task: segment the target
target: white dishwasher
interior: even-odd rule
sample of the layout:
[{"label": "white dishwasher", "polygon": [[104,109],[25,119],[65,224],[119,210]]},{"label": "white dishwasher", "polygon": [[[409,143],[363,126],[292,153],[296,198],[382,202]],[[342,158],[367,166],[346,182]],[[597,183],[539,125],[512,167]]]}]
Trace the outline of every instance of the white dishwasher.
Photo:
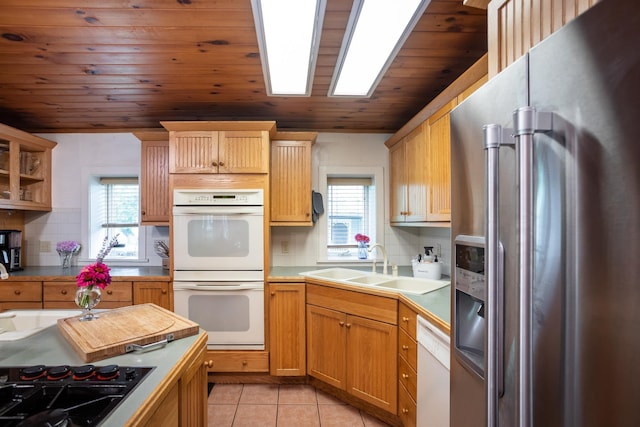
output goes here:
[{"label": "white dishwasher", "polygon": [[417,316],[418,363],[417,406],[417,427],[449,427],[450,377],[449,373],[450,367],[450,337],[444,333],[420,316]]}]

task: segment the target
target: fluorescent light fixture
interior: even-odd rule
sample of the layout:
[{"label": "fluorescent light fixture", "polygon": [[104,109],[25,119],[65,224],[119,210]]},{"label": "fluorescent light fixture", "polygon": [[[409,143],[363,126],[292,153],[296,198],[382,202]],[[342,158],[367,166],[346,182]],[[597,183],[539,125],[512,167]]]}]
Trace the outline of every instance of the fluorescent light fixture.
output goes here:
[{"label": "fluorescent light fixture", "polygon": [[353,6],[332,80],[329,92],[329,96],[369,97],[372,93],[415,25],[431,0],[354,0]]},{"label": "fluorescent light fixture", "polygon": [[321,33],[325,7],[325,0],[251,0],[257,34],[264,76],[268,95],[295,96],[310,96]]}]

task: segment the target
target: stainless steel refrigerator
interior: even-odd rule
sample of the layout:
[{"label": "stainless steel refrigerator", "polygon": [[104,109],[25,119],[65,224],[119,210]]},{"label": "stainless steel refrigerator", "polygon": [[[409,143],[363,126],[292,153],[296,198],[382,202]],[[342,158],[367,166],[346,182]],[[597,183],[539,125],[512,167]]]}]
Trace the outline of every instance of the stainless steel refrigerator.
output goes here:
[{"label": "stainless steel refrigerator", "polygon": [[542,42],[478,90],[451,113],[452,208],[452,277],[451,427],[482,426],[640,426],[640,1],[604,0]]}]

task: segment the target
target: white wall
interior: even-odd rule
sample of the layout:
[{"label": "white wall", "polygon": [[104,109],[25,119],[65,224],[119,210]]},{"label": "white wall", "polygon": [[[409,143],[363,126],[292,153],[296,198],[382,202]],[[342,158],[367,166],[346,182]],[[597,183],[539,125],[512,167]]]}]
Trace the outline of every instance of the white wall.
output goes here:
[{"label": "white wall", "polygon": [[[139,171],[140,165],[140,141],[131,133],[101,133],[75,134],[40,134],[40,136],[58,143],[52,152],[52,211],[48,213],[27,212],[25,216],[25,246],[26,266],[59,265],[59,257],[55,250],[56,242],[64,240],[74,240],[81,241],[81,208],[83,193],[88,190],[83,187],[83,173],[90,169],[101,168],[120,168],[124,167],[135,168]],[[143,265],[161,265],[161,260],[152,249],[153,241],[160,238],[168,239],[168,227],[147,227],[147,255],[149,262]],[[41,242],[50,242],[50,251],[41,253]]]},{"label": "white wall", "polygon": [[[81,240],[81,209],[83,186],[82,172],[96,167],[105,168],[140,167],[140,141],[130,133],[91,133],[87,134],[41,134],[40,136],[58,142],[52,153],[52,213],[28,212],[25,216],[25,245],[26,265],[60,265],[54,244],[62,240]],[[384,170],[385,199],[384,203],[385,243],[390,262],[405,266],[410,264],[411,257],[423,252],[423,246],[441,246],[444,263],[450,263],[450,229],[439,228],[389,227],[389,215],[388,150],[384,144],[390,134],[320,133],[312,150],[312,185],[317,189],[319,166],[382,166]],[[275,266],[315,266],[317,249],[317,227],[273,227],[272,231],[271,264]],[[147,227],[147,265],[161,265],[161,260],[151,248],[155,239],[168,239],[168,227]],[[41,242],[50,242],[51,252],[41,252]],[[287,254],[281,252],[282,240],[288,241],[289,250]]]}]

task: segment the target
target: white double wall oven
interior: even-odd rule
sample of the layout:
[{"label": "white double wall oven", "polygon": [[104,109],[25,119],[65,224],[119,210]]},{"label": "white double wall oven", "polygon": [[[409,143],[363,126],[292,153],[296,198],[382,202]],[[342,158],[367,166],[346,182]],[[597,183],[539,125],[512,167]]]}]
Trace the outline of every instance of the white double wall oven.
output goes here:
[{"label": "white double wall oven", "polygon": [[173,246],[174,312],[196,322],[208,333],[208,348],[213,350],[220,349],[264,349],[264,193],[262,189],[209,190],[205,189],[175,189],[173,195]]}]

